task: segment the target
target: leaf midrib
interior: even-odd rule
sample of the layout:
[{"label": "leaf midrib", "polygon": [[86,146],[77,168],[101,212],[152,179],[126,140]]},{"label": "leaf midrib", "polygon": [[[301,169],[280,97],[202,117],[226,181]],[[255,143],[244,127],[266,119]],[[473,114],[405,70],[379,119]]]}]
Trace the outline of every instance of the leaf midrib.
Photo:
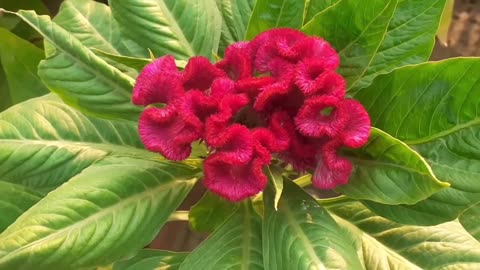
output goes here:
[{"label": "leaf midrib", "polygon": [[452,134],[468,128],[474,127],[478,125],[480,125],[480,118],[476,118],[468,122],[458,125],[455,126],[451,128],[434,134],[429,136],[417,139],[409,140],[404,140],[405,143],[409,145],[416,145],[421,144],[428,143],[441,138],[446,137]]},{"label": "leaf midrib", "polygon": [[[13,256],[18,253],[31,247],[48,240],[58,235],[62,235],[63,232],[72,230],[76,228],[81,227],[85,224],[89,224],[90,220],[100,219],[111,214],[115,213],[115,210],[121,209],[126,206],[135,201],[140,200],[145,197],[152,197],[156,193],[171,186],[175,185],[186,184],[192,182],[196,180],[196,178],[193,178],[181,181],[177,181],[171,178],[170,183],[163,184],[159,182],[159,186],[155,188],[151,189],[147,189],[143,192],[138,193],[132,196],[119,200],[118,203],[111,205],[92,215],[91,215],[80,221],[67,226],[53,233],[32,242],[27,245],[22,246],[12,251],[8,252],[8,254],[0,258],[0,266],[4,261],[8,261],[8,258]],[[22,229],[28,228],[27,226]]]},{"label": "leaf midrib", "polygon": [[241,270],[249,270],[250,263],[250,247],[251,243],[250,238],[250,232],[252,229],[250,218],[250,213],[249,209],[247,205],[244,205],[244,210],[245,214],[243,216],[244,221],[242,231],[243,229],[242,237],[243,241],[242,242],[242,253]]},{"label": "leaf midrib", "polygon": [[349,227],[354,230],[359,232],[360,233],[364,236],[377,243],[384,249],[385,249],[388,254],[393,254],[395,258],[399,258],[401,261],[405,261],[410,264],[416,266],[419,270],[424,269],[410,261],[393,250],[390,247],[386,246],[368,233],[362,230],[357,226],[353,223],[337,215],[331,211],[328,211],[333,218],[339,223],[341,224],[343,223],[345,227]]},{"label": "leaf midrib", "polygon": [[177,35],[181,41],[183,45],[188,51],[187,53],[191,56],[196,55],[196,53],[193,48],[189,41],[187,39],[182,29],[177,22],[176,18],[172,12],[166,5],[163,0],[159,0],[155,1],[157,5],[162,12],[167,18],[168,23],[170,24],[175,31],[174,31]]},{"label": "leaf midrib", "polygon": [[[369,24],[367,28],[383,14],[392,3],[392,1],[395,1],[395,6],[388,20],[388,22],[383,32],[383,33],[382,37],[374,51],[371,56],[368,63],[365,67],[362,68],[362,72],[354,81],[350,83],[350,87],[348,87],[347,91],[348,91],[353,88],[358,81],[362,79],[364,75],[368,70],[368,69],[374,60],[376,55],[384,41],[386,36],[387,31],[388,33],[388,28],[395,13],[395,11],[398,5],[398,1],[396,0],[390,0],[389,2],[379,15],[375,17],[375,19]],[[357,38],[357,40],[359,39],[361,35]],[[339,52],[340,56],[341,52]]]},{"label": "leaf midrib", "polygon": [[[66,147],[71,146],[89,148],[93,148],[99,150],[107,151],[109,154],[114,153],[133,153],[131,152],[146,155],[151,155],[152,153],[142,149],[127,145],[120,145],[109,143],[80,142],[64,140],[56,140],[56,141],[36,139],[0,139],[0,144],[4,143],[23,144],[30,144],[51,146]],[[115,151],[120,148],[120,151]]]},{"label": "leaf midrib", "polygon": [[300,239],[307,252],[308,256],[310,257],[312,262],[314,262],[316,266],[321,267],[318,269],[326,269],[325,265],[321,262],[312,246],[311,242],[308,239],[303,230],[297,222],[297,220],[293,214],[287,201],[284,201],[284,206],[282,209],[288,222],[292,227],[292,228],[296,233],[295,235]]},{"label": "leaf midrib", "polygon": [[[70,1],[66,1],[65,0],[64,5],[76,11],[76,12],[82,20],[82,21],[86,23],[82,24],[85,25],[85,24],[90,26],[89,28],[94,32],[95,36],[99,36],[102,41],[105,44],[114,52],[118,54],[119,53],[117,49],[103,36],[100,33],[88,19],[84,14],[82,14],[80,10]],[[94,4],[94,2],[88,2],[87,4],[90,9],[90,5]]]}]

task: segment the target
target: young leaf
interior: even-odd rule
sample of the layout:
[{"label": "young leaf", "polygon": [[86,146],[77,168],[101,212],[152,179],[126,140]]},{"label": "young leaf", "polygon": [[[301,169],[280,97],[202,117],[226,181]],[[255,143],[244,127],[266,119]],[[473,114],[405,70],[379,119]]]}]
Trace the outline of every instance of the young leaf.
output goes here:
[{"label": "young leaf", "polygon": [[245,37],[248,41],[262,32],[272,28],[286,27],[299,29],[302,25],[303,21],[303,15],[306,0],[257,0],[248,24]]},{"label": "young leaf", "polygon": [[191,207],[189,214],[189,224],[192,229],[196,231],[203,232],[210,232],[214,231],[219,227],[235,212],[238,207],[238,205],[223,199],[217,195],[207,191],[198,203]]},{"label": "young leaf", "polygon": [[264,269],[262,264],[261,237],[261,219],[253,209],[250,202],[246,201],[230,217],[223,225],[189,255],[181,265],[180,270],[195,270],[200,269],[204,270],[231,269],[239,269],[260,270]]},{"label": "young leaf", "polygon": [[173,211],[178,207],[195,183],[198,169],[179,163],[157,162],[127,157],[110,157],[94,164],[48,195],[26,212],[0,235],[0,270],[19,269],[76,269],[108,264],[136,253],[152,240]]},{"label": "young leaf", "polygon": [[58,25],[66,30],[80,41],[85,46],[89,48],[95,48],[109,53],[140,57],[146,57],[148,53],[147,49],[137,44],[132,40],[120,34],[119,28],[111,13],[110,7],[104,4],[93,1],[77,0],[65,0],[62,4],[58,13],[53,20]]},{"label": "young leaf", "polygon": [[314,17],[304,28],[305,32],[323,37],[333,45],[340,53],[342,63],[339,72],[346,77],[351,90],[355,91],[368,85],[378,75],[389,72],[395,68],[410,64],[420,63],[429,59],[435,40],[435,35],[446,0],[406,0],[398,1],[398,5],[393,1],[382,1],[370,0],[366,1],[344,0]]},{"label": "young leaf", "polygon": [[480,183],[477,178],[480,171],[480,124],[478,110],[478,99],[473,97],[480,96],[480,83],[476,77],[480,70],[480,58],[464,59],[460,58],[400,68],[390,74],[379,76],[371,86],[356,94],[355,97],[361,101],[369,112],[373,124],[409,144],[425,158],[438,178],[450,183],[451,187],[437,193],[431,197],[414,205],[386,206],[368,202],[367,206],[377,213],[401,223],[429,225],[452,220],[468,207],[480,201]]},{"label": "young leaf", "polygon": [[459,221],[468,232],[480,242],[480,203],[477,203],[469,208],[459,216]]},{"label": "young leaf", "polygon": [[48,16],[38,16],[35,12],[22,10],[15,14],[34,28],[49,42],[55,46],[56,50],[54,55],[50,55],[48,59],[41,61],[37,71],[48,88],[60,95],[65,102],[83,111],[107,118],[117,118],[134,120],[138,118],[139,108],[131,104],[131,91],[133,87],[133,79],[124,74],[117,69],[109,65],[105,61],[83,46],[81,42],[64,29],[52,22]]},{"label": "young leaf", "polygon": [[143,249],[136,255],[132,258],[120,261],[114,263],[112,270],[174,270],[178,270],[181,264],[189,253],[180,253],[168,251],[160,250],[147,249]]},{"label": "young leaf", "polygon": [[348,185],[341,186],[337,189],[347,196],[357,199],[365,199],[386,204],[413,204],[430,196],[441,189],[449,186],[448,183],[442,182],[437,179],[433,173],[430,167],[420,155],[405,144],[382,131],[378,129],[372,128],[370,137],[368,143],[359,150],[349,151],[349,158],[355,166],[350,178]]},{"label": "young leaf", "polygon": [[269,178],[270,182],[271,183],[275,194],[274,197],[274,209],[278,211],[278,204],[280,200],[282,194],[283,188],[283,178],[280,169],[281,168],[271,167],[270,166],[266,168],[267,176]]},{"label": "young leaf", "polygon": [[446,2],[440,21],[439,27],[436,33],[436,35],[439,40],[442,44],[444,46],[448,46],[448,36],[451,23],[453,17],[454,5],[454,0],[446,0]]},{"label": "young leaf", "polygon": [[300,188],[290,181],[285,181],[282,195],[277,212],[274,208],[274,200],[272,192],[269,188],[264,192],[265,214],[263,225],[263,244],[264,266],[266,270],[317,269],[363,269],[356,253],[356,241],[348,231],[339,227],[326,211],[312,198]]},{"label": "young leaf", "polygon": [[212,53],[217,51],[221,32],[221,16],[216,6],[215,0],[145,0],[140,2],[135,0],[117,0],[115,1],[109,1],[115,19],[119,24],[123,32],[136,41],[145,48],[150,48],[155,55],[160,56],[167,54],[172,54],[178,59],[185,60],[192,56],[201,55],[211,59],[213,58]]},{"label": "young leaf", "polygon": [[53,95],[48,95],[18,104],[0,114],[0,180],[22,185],[41,193],[45,193],[53,189],[69,179],[99,159],[112,154],[133,155],[147,157],[158,156],[137,148],[143,148],[138,136],[136,123],[124,121],[103,120],[86,116],[66,105],[57,97]]},{"label": "young leaf", "polygon": [[360,203],[356,201],[337,199],[329,203],[322,202],[340,226],[349,231],[361,241],[361,248],[360,252],[366,269],[432,270],[443,269],[467,269],[472,270],[480,268],[480,243],[476,241],[456,222],[450,222],[431,227],[409,226],[398,224],[378,216],[367,209]]},{"label": "young leaf", "polygon": [[[142,70],[144,66],[152,62],[152,59],[146,58],[139,58],[120,55],[113,54],[103,51],[96,49],[92,49],[92,51],[98,55],[116,62],[132,68],[138,71]],[[185,68],[186,64],[186,61],[182,60],[175,60],[176,66],[181,69]]]},{"label": "young leaf", "polygon": [[0,181],[0,233],[2,232],[20,216],[24,212],[40,200],[43,197],[39,194],[22,186],[11,183]]},{"label": "young leaf", "polygon": [[221,14],[223,23],[222,24],[222,33],[220,39],[219,50],[219,54],[222,55],[226,47],[231,44],[238,41],[244,40],[245,34],[249,19],[251,15],[256,2],[256,0],[246,0],[242,1],[234,0],[216,0],[217,6]]},{"label": "young leaf", "polygon": [[48,90],[37,75],[37,67],[41,59],[43,59],[43,51],[27,41],[20,38],[8,31],[0,27],[0,61],[4,70],[9,89],[9,97],[11,101],[11,104],[16,104],[25,100],[43,95],[49,92]]}]

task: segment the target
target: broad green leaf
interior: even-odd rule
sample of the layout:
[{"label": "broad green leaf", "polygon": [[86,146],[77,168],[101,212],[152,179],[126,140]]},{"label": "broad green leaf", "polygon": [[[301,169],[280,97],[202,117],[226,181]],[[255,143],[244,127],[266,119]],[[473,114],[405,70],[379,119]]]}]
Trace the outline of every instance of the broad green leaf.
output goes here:
[{"label": "broad green leaf", "polygon": [[378,216],[367,209],[360,203],[355,201],[337,199],[336,202],[325,205],[340,226],[349,231],[361,241],[361,248],[359,253],[363,258],[363,263],[366,269],[399,270],[441,270],[454,269],[475,270],[480,268],[480,243],[476,241],[456,222],[450,222],[435,226],[428,227],[418,226],[408,226],[399,224]]},{"label": "broad green leaf", "polygon": [[22,186],[11,183],[4,182],[0,181],[0,233],[2,232],[20,216],[24,212],[40,200],[42,197],[41,195]]},{"label": "broad green leaf", "polygon": [[476,203],[478,204],[472,206],[464,212],[462,214],[459,218],[459,221],[468,232],[479,241],[480,241],[480,203]]},{"label": "broad green leaf", "polygon": [[149,55],[147,49],[141,47],[133,41],[124,36],[121,36],[117,23],[113,18],[110,8],[107,5],[93,1],[79,0],[65,0],[62,4],[58,13],[53,20],[57,24],[66,30],[83,43],[84,46],[101,50],[114,54],[118,54],[141,57]]},{"label": "broad green leaf", "polygon": [[12,105],[12,104],[10,96],[10,92],[5,74],[3,68],[1,64],[1,58],[0,61],[0,112],[6,109]]},{"label": "broad green leaf", "polygon": [[349,0],[343,0],[334,6],[318,14],[301,29],[307,34],[320,36],[330,43],[338,52],[341,59],[341,66],[338,72],[343,75],[350,87],[361,78],[378,50],[387,31],[388,26],[397,6],[397,0],[369,0],[365,1]]},{"label": "broad green leaf", "polygon": [[264,266],[266,270],[317,269],[363,269],[356,253],[356,241],[349,232],[339,227],[329,214],[312,198],[300,188],[290,181],[286,181],[277,212],[274,208],[274,200],[272,192],[268,189],[264,192],[265,214],[263,225],[263,246]]},{"label": "broad green leaf", "polygon": [[48,95],[18,104],[0,114],[0,181],[5,181],[23,185],[41,193],[49,192],[99,159],[112,154],[124,155],[153,156],[148,152],[143,150],[138,136],[136,122],[106,120],[88,117],[66,105],[57,97],[53,95]]},{"label": "broad green leaf", "polygon": [[198,169],[178,163],[157,162],[127,157],[111,157],[98,162],[78,174],[65,184],[50,193],[38,203],[28,210],[0,235],[0,269],[4,270],[19,269],[76,269],[108,264],[123,258],[134,255],[152,240],[173,211],[178,207],[195,183]]},{"label": "broad green leaf", "polygon": [[249,19],[252,13],[256,0],[245,0],[241,1],[235,0],[216,0],[217,6],[220,11],[222,18],[222,33],[220,39],[219,50],[219,54],[222,55],[226,47],[231,44],[238,41],[244,40],[245,34]]},{"label": "broad green leaf", "polygon": [[162,250],[144,249],[132,258],[114,263],[112,270],[178,270],[181,264],[184,260],[188,253],[180,253]]},{"label": "broad green leaf", "polygon": [[146,0],[142,1],[130,0],[115,0],[109,2],[115,19],[119,24],[123,32],[144,47],[150,49],[155,55],[160,56],[167,54],[172,54],[178,59],[185,60],[192,56],[201,55],[206,57],[212,59],[212,53],[217,52],[221,31],[222,23],[220,14],[216,6],[215,0]]},{"label": "broad green leaf", "polygon": [[309,22],[314,16],[328,8],[330,8],[342,0],[308,0],[310,1],[306,1],[303,19],[303,24],[305,24]]},{"label": "broad green leaf", "polygon": [[446,0],[408,0],[398,1],[398,5],[393,1],[382,1],[370,0],[366,1],[344,0],[314,17],[311,21],[304,26],[304,31],[310,34],[315,34],[325,38],[339,51],[342,63],[339,71],[347,80],[350,89],[354,91],[369,85],[374,78],[379,75],[405,65],[424,62],[429,58],[435,42],[435,35]]},{"label": "broad green leaf", "polygon": [[238,204],[227,201],[215,194],[211,193],[207,191],[203,196],[200,201],[191,208],[189,212],[189,224],[192,229],[196,231],[203,232],[210,232],[214,231],[224,223],[232,214],[238,208]]},{"label": "broad green leaf", "polygon": [[11,104],[16,104],[25,100],[43,95],[49,92],[37,75],[37,67],[39,63],[43,58],[43,51],[32,44],[20,38],[8,31],[0,27],[0,60],[8,82],[9,92],[9,97],[11,101]]},{"label": "broad green leaf", "polygon": [[354,165],[354,168],[348,184],[340,187],[337,190],[352,198],[369,200],[385,204],[413,204],[430,196],[441,189],[449,186],[448,184],[438,180],[433,173],[430,167],[420,155],[405,144],[399,140],[378,129],[372,128],[369,140],[365,146],[358,150],[348,152],[348,157]]},{"label": "broad green leaf", "polygon": [[298,29],[302,26],[304,9],[306,0],[257,0],[248,24],[246,32],[246,39],[250,40],[260,33],[269,29],[273,28],[286,27]]},{"label": "broad green leaf", "polygon": [[280,200],[282,194],[283,188],[283,177],[281,172],[280,170],[282,169],[272,166],[270,166],[265,169],[266,171],[267,176],[269,179],[274,191],[274,209],[278,211],[278,204]]},{"label": "broad green leaf", "polygon": [[436,224],[457,218],[460,213],[470,206],[480,201],[480,185],[478,178],[480,171],[480,117],[477,110],[480,91],[480,84],[476,77],[480,70],[480,60],[475,58],[467,59],[460,58],[400,68],[390,74],[379,76],[372,85],[355,95],[365,106],[371,117],[373,125],[382,129],[409,144],[425,158],[438,178],[450,183],[451,187],[437,193],[429,198],[414,205],[387,206],[368,202],[367,206],[377,213],[401,223],[426,225]]},{"label": "broad green leaf", "polygon": [[369,113],[373,125],[410,144],[419,144],[428,142],[476,125],[479,120],[480,113],[476,109],[480,100],[473,98],[480,94],[480,82],[476,76],[480,71],[480,58],[455,58],[446,60],[404,67],[377,78],[371,86],[358,93],[354,97],[362,102]]},{"label": "broad green leaf", "polygon": [[454,0],[446,0],[446,2],[440,21],[439,27],[436,33],[436,35],[439,40],[442,44],[444,46],[448,46],[448,35],[451,23],[453,17],[454,5]]},{"label": "broad green leaf", "polygon": [[429,59],[435,43],[435,33],[438,27],[445,4],[446,0],[405,0],[397,2],[399,3],[391,20],[384,38],[381,44],[360,80],[351,87],[359,89],[369,85],[376,76],[387,73],[398,67],[412,64],[423,63]]},{"label": "broad green leaf", "polygon": [[186,258],[179,269],[184,270],[196,270],[200,269],[204,270],[231,269],[239,269],[260,270],[264,269],[262,263],[262,245],[261,218],[253,209],[249,201],[245,201],[230,217],[224,224],[190,254]]},{"label": "broad green leaf", "polygon": [[137,119],[140,108],[133,106],[130,101],[134,80],[117,69],[109,65],[105,61],[83,46],[81,42],[67,31],[51,21],[48,16],[38,16],[35,12],[22,10],[15,14],[24,20],[40,33],[49,42],[55,46],[56,50],[55,54],[40,62],[38,73],[46,85],[67,103],[83,111],[107,118]]}]

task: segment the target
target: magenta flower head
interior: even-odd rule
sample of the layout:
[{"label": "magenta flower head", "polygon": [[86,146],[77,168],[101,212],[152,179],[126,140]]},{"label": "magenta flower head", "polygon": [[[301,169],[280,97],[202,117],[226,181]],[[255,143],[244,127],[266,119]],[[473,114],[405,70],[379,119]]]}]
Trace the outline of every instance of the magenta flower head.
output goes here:
[{"label": "magenta flower head", "polygon": [[259,193],[265,188],[267,181],[264,171],[273,158],[285,160],[300,172],[313,171],[313,186],[322,189],[331,189],[348,182],[352,167],[350,161],[340,156],[338,152],[341,147],[358,148],[367,142],[370,130],[370,118],[360,102],[345,98],[345,81],[336,71],[339,65],[339,56],[327,42],[317,37],[311,37],[292,29],[274,29],[262,33],[250,42],[237,42],[226,49],[225,58],[213,65],[204,57],[191,57],[183,71],[178,71],[173,56],[164,56],[147,65],[139,75],[133,93],[133,104],[145,106],[156,103],[166,104],[163,108],[151,106],[142,113],[139,122],[139,131],[142,142],[148,150],[160,153],[167,159],[178,161],[189,158],[192,142],[200,140],[208,146],[210,153],[204,163],[204,185],[211,191],[231,201],[239,201]]}]

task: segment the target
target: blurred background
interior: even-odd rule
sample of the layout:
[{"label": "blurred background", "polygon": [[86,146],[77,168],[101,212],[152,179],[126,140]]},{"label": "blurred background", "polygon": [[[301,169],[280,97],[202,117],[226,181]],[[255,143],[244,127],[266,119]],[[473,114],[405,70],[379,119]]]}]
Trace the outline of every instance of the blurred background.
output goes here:
[{"label": "blurred background", "polygon": [[[446,40],[446,45],[438,41],[435,47],[431,59],[436,60],[461,56],[480,56],[480,0],[455,0],[453,8],[453,16]],[[166,249],[176,251],[189,251],[196,247],[208,235],[192,232],[188,226],[188,222],[182,221],[175,221],[167,224],[149,247],[151,248]],[[35,2],[39,5],[44,4],[52,16],[57,13],[62,0],[0,0],[0,6],[9,9],[9,5],[21,6],[22,2],[29,3]],[[180,210],[188,210],[190,206],[196,203],[200,198],[204,191],[203,187],[200,183],[181,206]],[[40,46],[43,40],[33,31],[31,35],[23,37]],[[98,0],[96,1],[106,3],[108,0]]]}]

